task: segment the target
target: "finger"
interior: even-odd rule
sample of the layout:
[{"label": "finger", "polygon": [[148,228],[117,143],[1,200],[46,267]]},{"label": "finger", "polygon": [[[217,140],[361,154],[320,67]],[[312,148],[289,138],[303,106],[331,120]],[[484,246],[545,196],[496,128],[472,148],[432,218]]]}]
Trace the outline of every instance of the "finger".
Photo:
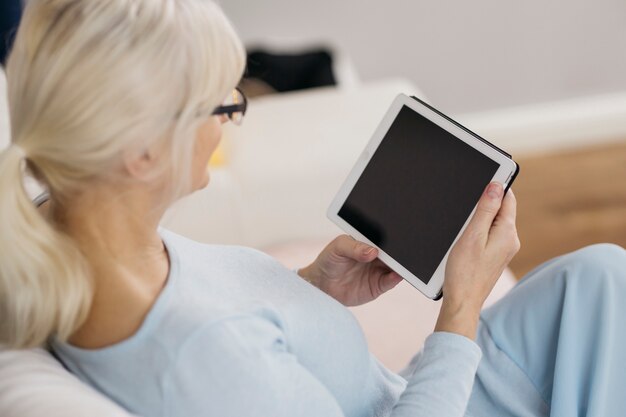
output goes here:
[{"label": "finger", "polygon": [[510,189],[505,196],[502,202],[501,208],[498,213],[495,220],[496,225],[502,223],[506,223],[511,224],[514,226],[516,221],[517,207],[517,203],[516,198],[512,190]]},{"label": "finger", "polygon": [[503,192],[503,188],[501,184],[496,182],[491,182],[486,188],[479,201],[474,215],[467,228],[470,233],[482,236],[487,237],[492,224],[501,207]]},{"label": "finger", "polygon": [[385,274],[381,277],[379,286],[381,294],[385,292],[390,290],[396,286],[403,280],[401,276],[396,273],[392,271]]},{"label": "finger", "polygon": [[368,262],[376,259],[378,254],[376,249],[364,243],[356,241],[351,237],[347,235],[343,235],[336,238],[331,244],[333,252],[337,255],[363,262]]},{"label": "finger", "polygon": [[517,204],[515,196],[513,192],[510,189],[509,191],[503,200],[501,208],[494,221],[493,226],[490,232],[489,240],[501,247],[514,247],[519,246],[519,241],[515,224],[516,220],[516,208]]}]

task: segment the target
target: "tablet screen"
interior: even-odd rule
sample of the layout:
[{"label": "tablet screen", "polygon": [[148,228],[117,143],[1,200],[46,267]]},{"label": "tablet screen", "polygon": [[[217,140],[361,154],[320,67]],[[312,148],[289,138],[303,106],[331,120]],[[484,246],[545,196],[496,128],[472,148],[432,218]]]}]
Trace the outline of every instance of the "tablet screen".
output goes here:
[{"label": "tablet screen", "polygon": [[427,284],[479,199],[485,188],[499,168],[499,164],[476,150],[426,118],[404,105],[337,214],[407,269]]}]

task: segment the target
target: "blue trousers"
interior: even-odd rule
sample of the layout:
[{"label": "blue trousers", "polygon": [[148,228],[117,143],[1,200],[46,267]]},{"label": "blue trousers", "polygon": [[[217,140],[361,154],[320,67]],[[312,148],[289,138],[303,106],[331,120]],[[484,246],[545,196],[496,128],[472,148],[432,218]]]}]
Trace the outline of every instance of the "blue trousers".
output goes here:
[{"label": "blue trousers", "polygon": [[510,293],[496,304],[482,312],[477,341],[484,351],[467,411],[467,416],[528,417],[544,416],[565,417],[626,417],[626,251],[617,245],[601,244],[587,247],[552,260],[540,266],[523,278]]}]

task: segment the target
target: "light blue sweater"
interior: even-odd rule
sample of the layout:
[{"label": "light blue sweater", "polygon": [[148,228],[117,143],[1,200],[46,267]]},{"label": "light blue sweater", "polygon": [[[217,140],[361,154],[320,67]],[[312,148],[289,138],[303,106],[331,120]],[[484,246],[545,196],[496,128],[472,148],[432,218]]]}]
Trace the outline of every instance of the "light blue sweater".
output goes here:
[{"label": "light blue sweater", "polygon": [[371,355],[358,323],[348,309],[263,253],[247,248],[199,244],[165,230],[160,231],[170,257],[171,267],[166,285],[138,332],[127,340],[103,349],[85,350],[54,342],[53,350],[71,371],[133,413],[146,417],[169,416],[268,417],[293,416],[354,417],[377,416],[448,417],[464,415],[481,355],[479,346],[465,337],[448,333],[434,333],[401,376],[390,372]]}]

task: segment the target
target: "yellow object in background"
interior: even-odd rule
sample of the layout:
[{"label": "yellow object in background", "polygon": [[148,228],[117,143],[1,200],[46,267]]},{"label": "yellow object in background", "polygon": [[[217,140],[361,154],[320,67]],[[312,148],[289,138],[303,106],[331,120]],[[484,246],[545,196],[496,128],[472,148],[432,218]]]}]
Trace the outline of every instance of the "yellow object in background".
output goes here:
[{"label": "yellow object in background", "polygon": [[221,167],[227,164],[227,158],[228,152],[227,145],[229,141],[228,126],[224,126],[221,139],[219,144],[209,160],[208,167],[214,168],[217,167]]},{"label": "yellow object in background", "polygon": [[220,167],[226,164],[226,158],[224,150],[222,145],[220,143],[212,155],[208,163],[209,167]]}]

